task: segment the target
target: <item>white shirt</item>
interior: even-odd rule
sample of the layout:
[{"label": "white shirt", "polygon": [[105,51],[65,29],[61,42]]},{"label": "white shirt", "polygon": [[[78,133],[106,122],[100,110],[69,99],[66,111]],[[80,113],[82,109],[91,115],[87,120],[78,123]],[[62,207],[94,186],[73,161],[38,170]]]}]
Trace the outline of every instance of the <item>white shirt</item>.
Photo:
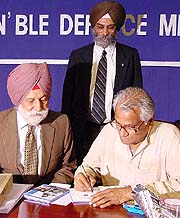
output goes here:
[{"label": "white shirt", "polygon": [[[83,165],[87,171],[94,169],[93,172],[100,171],[103,185],[117,185],[121,186],[130,185],[133,187],[140,183],[144,185],[147,185],[161,194],[172,191],[180,191],[180,160],[179,162],[180,154],[180,132],[174,125],[166,123],[154,121],[153,126],[148,136],[140,145],[133,156],[132,155],[128,145],[122,143],[118,131],[111,126],[111,124],[107,124],[100,133],[93,143],[88,153],[83,160]],[[79,166],[75,173],[75,176],[83,170]]]},{"label": "white shirt", "polygon": [[[108,46],[105,50],[107,53],[106,58],[107,56],[107,74],[106,87],[105,104],[106,116],[106,120],[103,122],[105,123],[110,121],[111,119],[111,114],[113,95],[114,83],[115,79],[116,63],[116,49],[115,44],[111,46]],[[91,73],[91,77],[90,94],[90,100],[91,110],[92,108],[93,100],[95,85],[97,72],[99,61],[102,55],[104,48],[95,44],[93,52],[93,61]]]},{"label": "white shirt", "polygon": [[[18,149],[18,163],[20,163],[24,168],[24,158],[25,140],[26,134],[28,130],[28,124],[26,123],[21,115],[17,109],[17,123],[18,129],[19,145],[20,145]],[[37,141],[38,159],[38,174],[40,175],[41,166],[42,154],[42,148],[40,136],[41,132],[41,127],[42,126],[38,125],[36,127],[35,125],[34,134],[35,136]]]}]

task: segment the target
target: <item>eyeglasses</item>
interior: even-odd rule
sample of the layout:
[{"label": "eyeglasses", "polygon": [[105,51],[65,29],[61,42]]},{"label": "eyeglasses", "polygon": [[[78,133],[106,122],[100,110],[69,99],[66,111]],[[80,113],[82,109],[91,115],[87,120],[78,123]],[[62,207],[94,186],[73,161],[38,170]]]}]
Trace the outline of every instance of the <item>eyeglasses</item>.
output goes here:
[{"label": "eyeglasses", "polygon": [[127,125],[122,126],[120,123],[115,120],[114,120],[110,122],[111,126],[116,129],[120,131],[120,130],[124,129],[125,132],[129,134],[129,133],[133,133],[133,134],[137,133],[140,129],[140,128],[145,122],[146,121],[142,121],[139,125],[135,126]]},{"label": "eyeglasses", "polygon": [[101,32],[103,32],[106,27],[109,32],[114,32],[116,28],[116,25],[115,24],[111,24],[106,26],[101,24],[96,24],[95,27],[96,31]]}]

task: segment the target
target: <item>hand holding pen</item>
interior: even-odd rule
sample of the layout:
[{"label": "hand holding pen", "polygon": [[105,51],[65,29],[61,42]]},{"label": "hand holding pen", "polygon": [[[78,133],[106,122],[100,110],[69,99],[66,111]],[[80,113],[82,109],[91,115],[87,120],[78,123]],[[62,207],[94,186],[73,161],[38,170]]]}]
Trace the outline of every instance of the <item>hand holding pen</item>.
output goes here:
[{"label": "hand holding pen", "polygon": [[87,171],[86,171],[84,166],[82,165],[81,164],[81,169],[82,169],[81,173],[79,173],[75,176],[74,181],[74,188],[79,191],[87,191],[91,190],[93,193],[93,186],[96,182],[96,179],[94,178],[90,175],[88,175]]},{"label": "hand holding pen", "polygon": [[93,193],[93,185],[92,187],[91,182],[89,176],[87,174],[85,169],[83,165],[81,165],[85,175],[86,179],[89,184],[91,190]]}]

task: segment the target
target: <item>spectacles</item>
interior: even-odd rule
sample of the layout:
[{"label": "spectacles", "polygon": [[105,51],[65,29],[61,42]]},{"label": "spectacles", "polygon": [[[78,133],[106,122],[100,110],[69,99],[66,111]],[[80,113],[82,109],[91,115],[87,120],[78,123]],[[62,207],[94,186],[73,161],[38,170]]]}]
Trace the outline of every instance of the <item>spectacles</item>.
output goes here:
[{"label": "spectacles", "polygon": [[106,27],[109,32],[114,32],[116,28],[116,25],[114,24],[112,24],[105,26],[101,24],[97,24],[95,25],[96,31],[101,32],[103,32]]},{"label": "spectacles", "polygon": [[131,133],[135,134],[136,133],[140,130],[140,128],[145,122],[146,121],[142,121],[138,126],[125,125],[123,126],[118,122],[114,119],[114,120],[110,122],[111,126],[116,129],[120,131],[122,129],[124,129],[126,133],[129,133],[127,134]]}]

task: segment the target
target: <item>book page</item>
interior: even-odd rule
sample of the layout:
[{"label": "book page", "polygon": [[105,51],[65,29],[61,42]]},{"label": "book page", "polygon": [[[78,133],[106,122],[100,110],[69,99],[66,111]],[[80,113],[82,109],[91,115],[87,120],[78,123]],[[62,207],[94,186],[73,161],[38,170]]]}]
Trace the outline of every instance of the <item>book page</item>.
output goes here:
[{"label": "book page", "polygon": [[9,213],[9,212],[17,203],[22,197],[24,192],[30,189],[33,186],[30,184],[18,184],[14,183],[12,188],[8,194],[7,195],[3,203],[0,207],[0,213]]},{"label": "book page", "polygon": [[70,194],[72,201],[72,203],[83,204],[88,204],[91,200],[91,196],[97,192],[99,190],[98,187],[94,187],[96,188],[93,188],[93,193],[92,191],[88,191],[84,192],[75,190],[74,188],[70,188]]}]

